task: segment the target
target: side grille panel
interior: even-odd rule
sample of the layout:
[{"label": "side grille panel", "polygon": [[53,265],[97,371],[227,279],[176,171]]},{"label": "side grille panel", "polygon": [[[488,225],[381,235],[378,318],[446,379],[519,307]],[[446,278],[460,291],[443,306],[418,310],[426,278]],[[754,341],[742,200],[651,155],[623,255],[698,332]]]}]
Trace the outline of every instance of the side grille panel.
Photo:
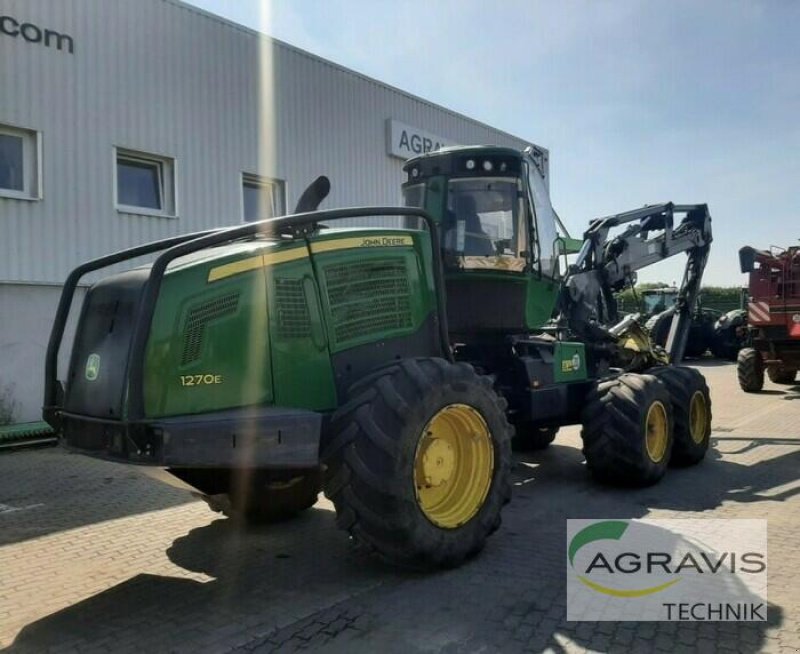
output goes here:
[{"label": "side grille panel", "polygon": [[199,359],[201,355],[206,326],[213,321],[232,314],[236,312],[238,306],[239,296],[238,291],[204,301],[194,306],[189,310],[184,331],[184,338],[181,365],[187,365]]},{"label": "side grille panel", "polygon": [[402,256],[371,261],[330,265],[325,268],[326,285],[335,341],[339,344],[388,331],[413,327],[410,291],[406,261]]},{"label": "side grille panel", "polygon": [[274,283],[275,293],[275,306],[277,310],[277,335],[282,338],[307,338],[311,336],[311,324],[308,306],[302,279],[284,278],[276,278]]}]

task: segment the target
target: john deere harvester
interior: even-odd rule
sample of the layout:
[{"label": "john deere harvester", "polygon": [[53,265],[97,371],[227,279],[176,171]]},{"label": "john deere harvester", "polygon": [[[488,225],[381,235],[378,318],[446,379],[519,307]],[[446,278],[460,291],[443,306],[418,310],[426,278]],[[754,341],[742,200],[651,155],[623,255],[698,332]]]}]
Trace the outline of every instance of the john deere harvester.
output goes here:
[{"label": "john deere harvester", "polygon": [[[546,447],[560,426],[581,423],[587,466],[599,480],[643,486],[658,481],[670,462],[687,465],[702,460],[709,442],[711,407],[705,380],[697,371],[679,366],[712,234],[706,205],[657,205],[592,221],[580,242],[569,238],[551,207],[539,152],[489,147],[446,149],[407,162],[406,206],[315,211],[328,189],[324,177],[307,189],[295,215],[152,243],[86,263],[71,273],[64,287],[47,354],[44,418],[59,430],[66,447],[94,456],[165,469],[205,495],[212,507],[240,517],[280,517],[312,506],[321,487],[335,505],[338,525],[369,550],[391,560],[417,566],[452,566],[477,553],[500,523],[502,506],[510,499],[511,436],[523,447]],[[653,346],[634,316],[619,322],[612,293],[635,280],[636,270],[682,251],[689,258],[665,350]],[[95,282],[85,297],[66,378],[58,382],[57,358],[76,283],[87,273],[143,255],[156,255],[153,263]],[[339,219],[393,217],[398,228],[337,228]]]}]

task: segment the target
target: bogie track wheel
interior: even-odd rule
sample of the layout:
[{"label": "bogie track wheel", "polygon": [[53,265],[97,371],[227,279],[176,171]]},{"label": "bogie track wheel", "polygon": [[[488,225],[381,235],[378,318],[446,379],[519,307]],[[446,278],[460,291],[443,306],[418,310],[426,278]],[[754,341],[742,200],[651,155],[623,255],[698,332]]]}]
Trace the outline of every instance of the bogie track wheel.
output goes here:
[{"label": "bogie track wheel", "polygon": [[694,368],[679,366],[665,366],[648,371],[661,380],[670,393],[672,405],[674,422],[671,464],[684,466],[696,464],[704,458],[709,446],[711,430],[711,401],[708,387],[702,374]]},{"label": "bogie track wheel", "polygon": [[606,483],[628,486],[646,486],[657,482],[666,471],[670,458],[673,435],[673,423],[672,404],[668,390],[658,378],[648,374],[625,373],[616,377],[600,381],[587,399],[582,415],[582,436],[587,466],[595,478]]}]

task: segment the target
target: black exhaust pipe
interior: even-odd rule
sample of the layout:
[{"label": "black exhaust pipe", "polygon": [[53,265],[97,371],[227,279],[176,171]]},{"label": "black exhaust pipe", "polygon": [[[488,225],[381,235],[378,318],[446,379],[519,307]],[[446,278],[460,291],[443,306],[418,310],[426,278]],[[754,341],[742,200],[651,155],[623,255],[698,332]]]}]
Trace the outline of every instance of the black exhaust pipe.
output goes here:
[{"label": "black exhaust pipe", "polygon": [[329,194],[331,185],[329,179],[324,175],[319,177],[307,187],[298,200],[294,213],[304,213],[316,211],[321,203]]}]

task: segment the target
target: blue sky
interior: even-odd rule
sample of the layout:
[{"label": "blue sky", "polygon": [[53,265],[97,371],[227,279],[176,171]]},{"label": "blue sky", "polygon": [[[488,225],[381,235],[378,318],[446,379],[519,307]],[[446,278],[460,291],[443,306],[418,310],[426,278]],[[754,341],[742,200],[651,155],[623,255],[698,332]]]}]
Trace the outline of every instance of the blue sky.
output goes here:
[{"label": "blue sky", "polygon": [[[480,2],[476,0],[324,2],[273,0],[261,12],[259,0],[191,0],[193,4],[269,34],[294,45],[551,149],[551,199],[572,232],[580,234],[590,218],[667,200],[683,203],[708,202],[712,213],[715,239],[704,282],[715,285],[737,285],[745,279],[738,271],[737,248],[748,243],[760,247],[795,244],[800,236],[797,194],[800,190],[800,47],[797,40],[800,6],[797,2],[585,0]],[[653,266],[639,276],[642,281],[679,281],[684,259]]]}]

